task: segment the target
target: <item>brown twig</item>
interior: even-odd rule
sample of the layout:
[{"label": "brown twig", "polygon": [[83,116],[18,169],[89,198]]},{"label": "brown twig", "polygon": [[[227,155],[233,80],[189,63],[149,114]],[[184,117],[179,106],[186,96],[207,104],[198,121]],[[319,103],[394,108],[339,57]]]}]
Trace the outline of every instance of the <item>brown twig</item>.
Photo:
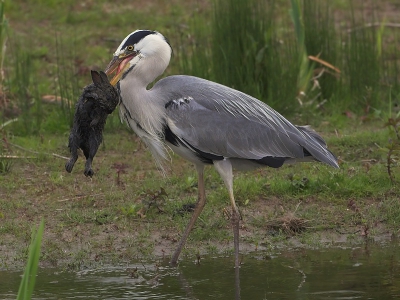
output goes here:
[{"label": "brown twig", "polygon": [[350,33],[354,31],[365,29],[365,28],[378,27],[382,26],[392,28],[400,28],[400,24],[398,23],[382,23],[376,22],[374,23],[369,23],[365,24],[362,26],[352,28],[348,29],[347,30],[348,33]]},{"label": "brown twig", "polygon": [[[52,156],[63,159],[68,160],[69,160],[69,158],[55,153],[51,153]],[[46,153],[46,154],[50,155],[47,153]]]},{"label": "brown twig", "polygon": [[58,200],[58,202],[63,202],[77,199],[81,199],[87,197],[92,197],[104,195],[104,193],[98,193],[100,194],[84,195],[78,195],[74,197],[61,199],[62,200]]},{"label": "brown twig", "polygon": [[1,155],[0,158],[11,159],[36,159],[36,157],[24,156],[7,155],[6,155]]},{"label": "brown twig", "polygon": [[[2,141],[8,145],[10,145],[24,151],[36,154],[41,154],[41,152],[36,151],[24,148],[24,147],[14,144],[8,141],[2,140]],[[59,155],[54,153],[50,153],[42,152],[43,154],[56,157],[59,158],[66,159],[64,160],[69,160],[69,158],[64,156]]]}]

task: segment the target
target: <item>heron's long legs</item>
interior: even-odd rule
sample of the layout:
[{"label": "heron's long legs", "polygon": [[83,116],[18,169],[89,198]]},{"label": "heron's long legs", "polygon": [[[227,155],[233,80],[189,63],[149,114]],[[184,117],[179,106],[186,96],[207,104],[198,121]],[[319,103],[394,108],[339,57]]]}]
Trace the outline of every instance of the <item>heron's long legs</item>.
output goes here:
[{"label": "heron's long legs", "polygon": [[214,161],[214,165],[216,169],[223,179],[228,191],[232,207],[232,224],[234,236],[234,241],[235,263],[235,268],[238,268],[240,264],[239,259],[239,223],[240,215],[234,199],[233,188],[233,178],[232,167],[231,162],[227,159],[218,161]]},{"label": "heron's long legs", "polygon": [[236,207],[232,207],[232,224],[234,236],[234,242],[235,262],[235,268],[237,268],[240,266],[239,257],[239,224],[240,216],[237,207],[235,206]]},{"label": "heron's long legs", "polygon": [[206,199],[205,195],[204,176],[204,167],[205,166],[201,165],[196,166],[198,174],[198,198],[195,209],[189,222],[182,236],[177,248],[174,253],[171,259],[170,264],[172,265],[176,265],[180,254],[186,242],[187,238],[195,223],[198,217],[202,211],[205,205]]}]

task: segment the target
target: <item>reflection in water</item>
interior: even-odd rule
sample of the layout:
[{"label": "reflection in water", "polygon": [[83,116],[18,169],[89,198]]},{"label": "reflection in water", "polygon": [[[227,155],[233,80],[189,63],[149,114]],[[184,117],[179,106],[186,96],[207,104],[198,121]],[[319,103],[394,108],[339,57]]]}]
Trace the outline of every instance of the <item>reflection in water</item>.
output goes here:
[{"label": "reflection in water", "polygon": [[[78,272],[59,272],[53,269],[39,271],[34,299],[243,299],[356,299],[400,299],[400,253],[398,244],[384,246],[368,245],[345,249],[338,248],[334,249],[311,250],[299,249],[286,250],[272,255],[258,252],[245,255],[240,274],[232,265],[233,257],[207,257],[198,265],[185,257],[177,268],[170,267],[166,261],[162,266],[135,264],[129,266],[109,267],[102,269],[89,269]],[[0,299],[15,299],[21,277],[21,272],[0,271]]]},{"label": "reflection in water", "polygon": [[241,299],[240,286],[240,268],[235,268],[235,300],[239,300]]}]

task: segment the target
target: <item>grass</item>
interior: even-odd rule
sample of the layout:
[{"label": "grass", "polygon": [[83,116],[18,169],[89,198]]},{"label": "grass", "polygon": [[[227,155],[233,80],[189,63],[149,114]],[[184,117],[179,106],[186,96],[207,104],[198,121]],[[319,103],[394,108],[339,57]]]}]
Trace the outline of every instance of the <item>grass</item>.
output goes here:
[{"label": "grass", "polygon": [[[283,99],[295,99],[296,95],[297,75],[299,71],[298,61],[291,59],[298,56],[295,42],[292,35],[282,43],[278,41],[286,33],[275,29],[282,27],[287,28],[288,23],[275,23],[274,15],[281,12],[279,7],[282,3],[274,1],[243,1],[230,0],[226,1],[214,1],[213,14],[209,22],[204,22],[201,16],[195,16],[190,24],[196,33],[191,40],[183,42],[179,52],[183,73],[210,79],[235,88],[267,102],[273,107],[282,111],[294,113],[289,102],[282,102]],[[280,80],[285,77],[285,81]]]},{"label": "grass", "polygon": [[[147,3],[139,13],[129,4],[118,3],[111,5],[108,1],[102,0],[96,5],[89,3],[79,4],[72,0],[63,2],[46,0],[37,2],[5,1],[6,20],[10,19],[8,32],[11,51],[4,53],[6,76],[4,93],[8,100],[3,104],[1,116],[5,121],[18,115],[19,120],[11,125],[10,130],[20,135],[67,132],[71,124],[75,105],[83,86],[89,83],[89,69],[104,69],[120,40],[135,28],[149,28],[159,30],[168,37],[176,54],[166,74],[182,73],[200,76],[228,85],[248,93],[266,102],[279,111],[299,118],[304,122],[316,122],[321,118],[346,112],[358,115],[365,113],[369,115],[375,110],[388,110],[388,98],[396,99],[400,93],[398,82],[399,54],[395,43],[399,33],[377,17],[366,18],[361,12],[370,9],[379,11],[378,5],[374,2],[371,7],[352,2],[274,1],[258,1],[218,0],[212,4],[186,3],[177,0],[169,4],[156,0]],[[109,120],[107,128],[120,129],[118,118],[115,113]],[[43,95],[58,100],[55,104],[42,103]],[[328,63],[336,67],[341,73],[326,67]],[[308,59],[308,55],[319,58],[319,62]],[[381,22],[381,26],[366,26],[375,22]],[[152,18],[143,18],[144,13],[152,14]],[[36,25],[45,17],[46,24]],[[331,17],[337,10],[339,16],[335,19]]]},{"label": "grass", "polygon": [[[135,137],[124,131],[117,134],[105,134],[106,147],[100,150],[94,161],[95,175],[91,180],[83,176],[84,158],[79,159],[72,174],[64,172],[64,160],[54,156],[50,153],[67,156],[66,136],[48,135],[42,138],[11,137],[12,143],[41,153],[37,159],[17,160],[9,173],[0,177],[2,189],[0,196],[0,210],[1,214],[0,239],[8,254],[1,257],[0,266],[5,267],[22,263],[26,256],[26,246],[30,236],[30,220],[45,218],[48,225],[43,240],[42,265],[76,268],[114,261],[149,258],[171,254],[191,214],[182,209],[184,204],[195,203],[197,195],[193,177],[195,171],[188,163],[173,155],[173,163],[166,179],[157,171],[146,150],[138,145]],[[333,152],[341,157],[341,169],[337,170],[318,164],[304,164],[284,167],[278,170],[262,169],[253,172],[235,174],[235,193],[242,214],[241,231],[244,248],[274,247],[280,243],[284,243],[288,235],[283,233],[273,237],[268,225],[269,221],[283,218],[292,212],[299,220],[307,220],[307,229],[295,235],[300,242],[315,244],[316,236],[323,236],[338,232],[346,233],[362,240],[361,232],[367,228],[370,237],[378,237],[387,232],[397,234],[400,210],[397,198],[399,186],[391,183],[386,171],[385,157],[374,144],[384,142],[387,137],[387,128],[376,129],[376,124],[364,124],[365,129],[356,131],[342,131],[341,136],[325,134]],[[206,170],[206,181],[208,202],[202,215],[190,237],[184,253],[191,257],[211,249],[229,253],[232,246],[230,222],[230,207],[226,190],[220,178],[212,168]],[[11,147],[11,152],[19,157],[27,153],[22,149]],[[112,166],[123,163],[127,165],[121,174]],[[354,155],[354,148],[363,155]],[[155,199],[157,205],[148,205]],[[137,149],[133,154],[131,149]]]},{"label": "grass", "polygon": [[[348,111],[357,114],[370,113],[375,109],[388,109],[389,103],[385,100],[399,93],[398,77],[399,73],[399,53],[393,43],[398,39],[398,32],[385,25],[385,21],[377,18],[377,13],[368,18],[364,16],[365,5],[347,1],[347,11],[342,11],[334,18],[334,13],[338,11],[339,2],[292,1],[285,3],[273,1],[251,1],[227,0],[214,2],[213,10],[214,14],[210,22],[204,22],[201,15],[195,16],[190,24],[196,33],[189,42],[183,43],[180,54],[184,73],[208,78],[246,92],[264,101],[279,111],[291,115],[299,115],[302,120],[315,122],[315,116],[335,115]],[[377,3],[373,2],[367,9],[378,12]],[[369,26],[377,22],[381,22],[379,26]]]}]

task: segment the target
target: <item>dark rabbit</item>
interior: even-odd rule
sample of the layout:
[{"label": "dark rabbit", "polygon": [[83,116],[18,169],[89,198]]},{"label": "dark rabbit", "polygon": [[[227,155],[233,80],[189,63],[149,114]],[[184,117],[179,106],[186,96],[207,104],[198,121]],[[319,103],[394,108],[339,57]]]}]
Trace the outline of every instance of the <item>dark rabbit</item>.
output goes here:
[{"label": "dark rabbit", "polygon": [[102,133],[108,114],[112,113],[116,107],[119,101],[119,96],[116,89],[110,83],[107,76],[104,72],[91,71],[91,75],[93,83],[85,87],[76,105],[76,109],[74,117],[74,121],[69,138],[69,145],[71,156],[65,167],[67,172],[71,172],[78,157],[78,148],[82,149],[86,159],[84,175],[92,177],[94,173],[92,169],[92,161],[102,141]]}]

